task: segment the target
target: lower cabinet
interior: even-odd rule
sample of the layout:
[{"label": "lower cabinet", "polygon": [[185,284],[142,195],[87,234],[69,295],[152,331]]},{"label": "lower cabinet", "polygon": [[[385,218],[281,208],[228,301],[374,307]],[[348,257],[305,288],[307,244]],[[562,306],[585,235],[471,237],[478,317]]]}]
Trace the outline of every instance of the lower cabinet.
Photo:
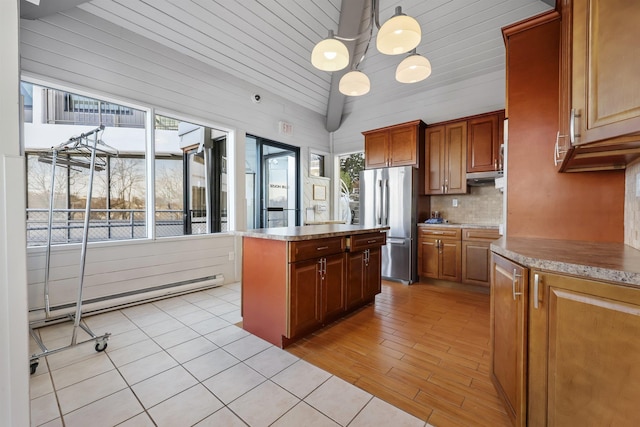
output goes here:
[{"label": "lower cabinet", "polygon": [[640,416],[640,289],[534,270],[530,278],[533,288],[529,304],[530,321],[529,328],[529,413],[529,426],[563,425],[622,426],[638,425]]},{"label": "lower cabinet", "polygon": [[379,247],[347,253],[347,274],[346,301],[347,309],[353,308],[373,299],[381,290],[381,251]]},{"label": "lower cabinet", "polygon": [[466,284],[477,285],[490,287],[490,273],[491,255],[490,246],[491,242],[499,238],[499,232],[497,229],[479,228],[464,228],[462,231],[462,282]]},{"label": "lower cabinet", "polygon": [[640,417],[640,341],[640,289],[619,284],[614,284],[527,268],[493,253],[492,259],[491,314],[490,318],[491,342],[491,356],[490,375],[502,399],[515,426],[636,426]]},{"label": "lower cabinet", "polygon": [[499,255],[493,254],[491,264],[493,280],[491,288],[490,331],[491,358],[490,369],[491,378],[499,394],[503,398],[507,412],[515,426],[526,426],[526,386],[527,360],[526,356],[527,322],[527,300],[528,290],[527,269]]},{"label": "lower cabinet", "polygon": [[418,240],[418,272],[419,276],[423,277],[461,282],[461,229],[453,227],[419,227]]},{"label": "lower cabinet", "polygon": [[290,321],[289,338],[295,337],[317,328],[329,319],[337,317],[346,311],[345,298],[345,265],[343,253],[324,257],[292,263],[290,265]]}]

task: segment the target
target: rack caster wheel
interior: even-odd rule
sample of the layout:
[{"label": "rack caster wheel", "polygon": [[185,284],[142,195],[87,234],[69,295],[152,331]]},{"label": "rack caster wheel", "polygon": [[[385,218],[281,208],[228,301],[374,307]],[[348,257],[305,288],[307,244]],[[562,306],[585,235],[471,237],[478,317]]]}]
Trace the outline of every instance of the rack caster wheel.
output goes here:
[{"label": "rack caster wheel", "polygon": [[38,361],[32,361],[30,365],[30,374],[32,375],[36,372],[37,366],[38,368],[39,362]]},{"label": "rack caster wheel", "polygon": [[104,351],[107,347],[108,343],[106,342],[97,342],[95,345],[95,350],[96,352],[100,352]]}]

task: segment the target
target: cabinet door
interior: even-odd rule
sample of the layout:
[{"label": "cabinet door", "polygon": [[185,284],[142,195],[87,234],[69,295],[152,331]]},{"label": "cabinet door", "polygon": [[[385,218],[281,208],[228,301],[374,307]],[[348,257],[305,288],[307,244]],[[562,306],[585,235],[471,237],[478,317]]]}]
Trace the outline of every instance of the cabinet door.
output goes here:
[{"label": "cabinet door", "polygon": [[465,194],[467,191],[466,170],[467,166],[466,150],[467,138],[467,122],[453,123],[445,126],[446,154],[446,160],[444,176],[445,194]]},{"label": "cabinet door", "polygon": [[290,264],[290,315],[289,338],[296,336],[307,330],[313,329],[322,324],[320,264],[318,259],[314,259]]},{"label": "cabinet door", "polygon": [[389,132],[386,130],[377,132],[365,135],[365,168],[379,168],[388,166],[389,152]]},{"label": "cabinet door", "polygon": [[418,164],[417,153],[417,126],[408,126],[389,130],[389,138],[390,166],[415,166]]},{"label": "cabinet door", "polygon": [[481,172],[499,170],[499,147],[501,142],[499,135],[499,118],[498,113],[472,119],[468,120],[467,163],[467,167],[466,171],[470,173],[475,172]]},{"label": "cabinet door", "polygon": [[490,243],[484,242],[462,241],[462,283],[485,286],[489,286],[490,276],[490,271],[489,269],[491,256],[490,247]]},{"label": "cabinet door", "polygon": [[325,273],[321,276],[322,284],[323,307],[322,314],[322,318],[323,322],[327,318],[334,318],[344,313],[346,309],[345,298],[345,258],[343,254],[324,257],[324,265]]},{"label": "cabinet door", "polygon": [[378,246],[378,248],[369,249],[368,262],[365,263],[364,293],[364,299],[367,300],[373,299],[377,294],[381,292],[381,250]]},{"label": "cabinet door", "polygon": [[424,164],[425,169],[425,194],[444,194],[445,154],[445,126],[437,126],[435,127],[427,128],[425,132],[425,160]]},{"label": "cabinet door", "polygon": [[461,280],[461,241],[448,240],[440,240],[439,249],[439,278],[446,280],[460,282]]},{"label": "cabinet door", "polygon": [[640,131],[640,81],[637,76],[640,65],[640,26],[637,21],[640,14],[640,2],[625,0],[583,0],[573,1],[572,62],[572,106],[581,116],[575,120],[580,136],[574,140],[578,144],[602,140]]},{"label": "cabinet door", "polygon": [[437,246],[438,239],[432,238],[425,238],[421,237],[418,243],[418,272],[420,277],[439,278],[439,250]]},{"label": "cabinet door", "polygon": [[559,275],[533,271],[531,275],[532,282],[538,282],[538,295],[532,295],[529,307],[530,312],[529,379],[530,384],[529,425],[562,425],[626,426],[636,425],[640,419],[640,371],[637,366],[640,356],[640,289]]},{"label": "cabinet door", "polygon": [[364,301],[364,284],[365,278],[364,263],[364,251],[359,251],[350,253],[347,256],[347,273],[346,296],[346,300],[347,310],[358,305]]},{"label": "cabinet door", "polygon": [[508,414],[516,426],[524,426],[526,421],[526,384],[525,377],[527,370],[526,347],[528,282],[526,269],[498,255],[492,254],[492,263],[491,309],[490,320],[491,360],[490,374],[496,388],[505,402],[505,407]]}]

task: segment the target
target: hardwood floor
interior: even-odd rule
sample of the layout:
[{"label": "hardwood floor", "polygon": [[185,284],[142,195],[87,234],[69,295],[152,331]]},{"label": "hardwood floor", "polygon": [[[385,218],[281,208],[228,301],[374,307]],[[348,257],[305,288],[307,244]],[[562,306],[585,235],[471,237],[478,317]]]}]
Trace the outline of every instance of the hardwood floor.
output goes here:
[{"label": "hardwood floor", "polygon": [[503,404],[489,378],[490,353],[489,348],[489,295],[422,283],[408,286],[393,282],[383,282],[382,291],[374,303],[290,346],[286,349],[303,359],[436,426],[511,426]]}]

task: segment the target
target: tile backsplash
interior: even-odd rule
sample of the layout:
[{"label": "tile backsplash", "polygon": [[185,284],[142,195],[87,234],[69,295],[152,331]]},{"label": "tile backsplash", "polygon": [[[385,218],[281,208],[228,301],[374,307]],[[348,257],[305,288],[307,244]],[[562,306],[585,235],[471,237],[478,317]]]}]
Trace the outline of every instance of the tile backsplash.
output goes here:
[{"label": "tile backsplash", "polygon": [[[502,223],[503,194],[493,186],[475,186],[470,188],[469,193],[460,195],[431,196],[431,211],[437,210],[441,212],[443,218],[453,223],[485,224],[496,225]],[[458,207],[453,207],[453,199],[457,199],[458,203]]]},{"label": "tile backsplash", "polygon": [[640,161],[638,161],[627,167],[625,174],[625,196],[624,219],[624,243],[635,248],[640,250],[640,196],[638,196],[638,183],[640,172]]}]

